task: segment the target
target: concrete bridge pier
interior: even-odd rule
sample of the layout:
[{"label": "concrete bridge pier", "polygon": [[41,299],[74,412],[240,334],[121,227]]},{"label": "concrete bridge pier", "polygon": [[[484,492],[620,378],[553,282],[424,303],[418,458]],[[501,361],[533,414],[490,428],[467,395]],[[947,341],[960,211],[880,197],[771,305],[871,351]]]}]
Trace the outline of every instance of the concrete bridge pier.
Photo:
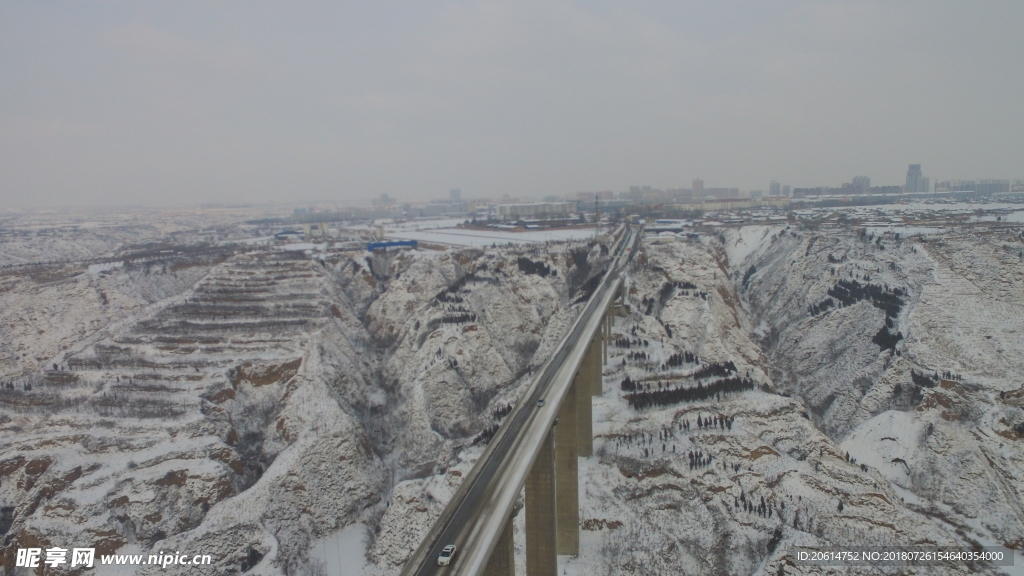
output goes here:
[{"label": "concrete bridge pier", "polygon": [[606,340],[605,335],[607,323],[607,311],[604,311],[601,318],[601,323],[598,332],[600,339],[601,355],[602,359],[601,362],[603,366],[607,361]]},{"label": "concrete bridge pier", "polygon": [[556,495],[554,453],[554,439],[555,433],[552,429],[547,434],[536,459],[526,480],[526,515],[525,522],[527,575],[532,576],[557,576],[556,523]]},{"label": "concrete bridge pier", "polygon": [[574,382],[569,388],[560,408],[557,423],[554,430],[555,436],[555,477],[557,513],[556,518],[556,537],[557,553],[563,555],[579,555],[579,508],[578,485],[578,465],[577,386]]},{"label": "concrete bridge pier", "polygon": [[[607,355],[607,336],[611,327],[611,317],[606,310],[599,329],[589,344],[579,369],[560,406],[556,424],[546,437],[526,481],[526,551],[527,575],[532,576],[555,576],[557,571],[557,554],[577,555],[579,551],[579,508],[578,457],[590,457],[593,453],[592,397],[603,394],[602,361]],[[504,576],[513,572],[505,572],[510,564],[505,558],[506,545],[504,532],[488,565],[487,575]]]},{"label": "concrete bridge pier", "polygon": [[603,370],[602,351],[605,339],[603,338],[602,331],[599,330],[591,344],[592,353],[589,359],[591,372],[589,373],[591,394],[593,396],[601,396],[603,393],[603,387],[602,374]]},{"label": "concrete bridge pier", "polygon": [[591,378],[590,373],[592,372],[590,359],[591,351],[589,347],[572,386],[576,391],[575,397],[577,406],[576,414],[577,446],[578,456],[586,457],[592,455],[592,431]]},{"label": "concrete bridge pier", "polygon": [[484,576],[515,576],[513,522],[518,509],[514,509],[511,515],[506,521],[504,528],[491,554],[484,572]]}]

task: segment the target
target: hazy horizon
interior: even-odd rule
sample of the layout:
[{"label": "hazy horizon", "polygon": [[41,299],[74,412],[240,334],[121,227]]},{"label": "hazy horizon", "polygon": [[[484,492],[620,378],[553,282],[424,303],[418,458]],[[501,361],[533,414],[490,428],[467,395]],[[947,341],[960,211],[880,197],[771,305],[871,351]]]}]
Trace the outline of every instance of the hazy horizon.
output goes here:
[{"label": "hazy horizon", "polygon": [[0,207],[107,204],[172,204],[313,201],[360,203],[383,192],[403,200],[437,199],[456,186],[468,197],[538,196],[649,185],[658,188],[688,188],[695,177],[713,186],[766,190],[771,179],[794,186],[837,186],[857,175],[870,175],[873,185],[902,184],[909,163],[920,163],[929,178],[1024,178],[1024,117],[1019,108],[1024,81],[1014,65],[1024,60],[1024,3],[1010,2],[653,2],[629,6],[606,2],[307,4],[302,7],[244,3],[80,4],[4,3],[0,11]]}]

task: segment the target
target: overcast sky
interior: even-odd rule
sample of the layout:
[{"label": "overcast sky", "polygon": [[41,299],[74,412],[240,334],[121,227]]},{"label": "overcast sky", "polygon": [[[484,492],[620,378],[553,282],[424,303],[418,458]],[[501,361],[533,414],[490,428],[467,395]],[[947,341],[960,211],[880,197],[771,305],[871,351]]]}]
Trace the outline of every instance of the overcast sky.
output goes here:
[{"label": "overcast sky", "polygon": [[44,2],[11,0],[0,3],[0,207],[46,204],[170,203],[309,200],[359,202],[384,192],[407,200],[444,196],[455,186],[467,196],[540,196],[586,190],[623,190],[634,184],[686,188],[698,176],[708,185],[764,190],[772,178],[796,186],[837,185],[863,173],[875,184],[902,184],[908,163],[920,163],[931,178],[1024,178],[1024,1],[712,1],[618,2],[605,1],[425,2],[258,2]]}]

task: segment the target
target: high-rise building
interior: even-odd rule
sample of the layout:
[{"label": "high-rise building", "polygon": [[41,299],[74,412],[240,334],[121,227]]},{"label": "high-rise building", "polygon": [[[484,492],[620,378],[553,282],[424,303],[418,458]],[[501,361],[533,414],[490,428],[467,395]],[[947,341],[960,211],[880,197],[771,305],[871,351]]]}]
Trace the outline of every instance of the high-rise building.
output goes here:
[{"label": "high-rise building", "polygon": [[694,179],[692,183],[692,191],[694,199],[698,199],[703,198],[704,194],[703,192],[704,188],[704,183],[702,179]]},{"label": "high-rise building", "polygon": [[921,168],[921,164],[910,164],[907,171],[906,182],[904,188],[904,192],[910,193],[917,192],[928,192],[930,187],[930,183],[929,179],[923,177]]},{"label": "high-rise building", "polygon": [[769,195],[774,196],[779,196],[781,192],[781,186],[779,182],[773,180],[770,184],[769,189]]},{"label": "high-rise building", "polygon": [[791,196],[791,186],[789,185],[783,185],[781,195],[784,196]]},{"label": "high-rise building", "polygon": [[452,201],[461,201],[461,188],[452,188],[449,193],[449,199]]},{"label": "high-rise building", "polygon": [[854,188],[859,188],[862,192],[866,192],[871,186],[871,182],[870,177],[864,176],[854,176],[851,183]]}]

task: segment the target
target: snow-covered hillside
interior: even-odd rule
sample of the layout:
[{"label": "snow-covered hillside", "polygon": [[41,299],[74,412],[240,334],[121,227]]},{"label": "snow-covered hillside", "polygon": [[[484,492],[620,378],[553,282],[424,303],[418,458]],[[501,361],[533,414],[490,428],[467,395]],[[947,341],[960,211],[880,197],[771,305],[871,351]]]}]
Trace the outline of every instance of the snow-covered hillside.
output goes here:
[{"label": "snow-covered hillside", "polygon": [[1024,262],[1020,229],[960,229],[937,235],[905,237],[889,232],[879,234],[851,226],[822,231],[784,226],[767,229],[755,250],[746,247],[751,229],[727,232],[724,247],[737,256],[729,263],[736,290],[749,314],[751,330],[760,335],[766,357],[765,365],[778,390],[799,399],[817,426],[859,462],[871,467],[907,496],[906,507],[952,529],[962,542],[1024,546],[1023,418],[1019,399],[1024,393],[1024,338]]},{"label": "snow-covered hillside", "polygon": [[[607,250],[598,245],[562,243],[545,250],[534,248],[366,253],[287,251],[275,246],[216,248],[208,259],[191,252],[148,265],[111,266],[47,281],[10,273],[5,293],[4,326],[10,351],[3,363],[0,428],[9,441],[0,446],[0,503],[4,567],[19,547],[95,546],[98,553],[194,550],[213,555],[215,573],[284,574],[318,573],[321,567],[307,554],[315,541],[358,522],[379,528],[382,551],[393,536],[380,517],[416,478],[452,477],[469,466],[525,380],[562,335],[580,306],[566,306],[586,279],[600,272]],[[389,552],[399,564],[411,544],[403,541]],[[414,546],[429,517],[408,536]],[[150,566],[137,573],[167,572]]]},{"label": "snow-covered hillside", "polygon": [[[0,432],[0,535],[5,568],[19,547],[96,546],[100,553],[175,550],[212,554],[216,574],[316,575],[344,564],[367,576],[396,575],[482,452],[495,429],[580,311],[579,289],[602,270],[608,248],[592,242],[366,253],[340,244],[282,244],[254,225],[219,220],[199,230],[174,221],[97,233],[95,229],[0,233]],[[1024,546],[1024,452],[1024,240],[1017,230],[965,227],[926,237],[873,232],[837,221],[829,228],[776,220],[773,224],[702,229],[701,234],[647,237],[627,276],[627,312],[615,319],[602,396],[594,399],[595,454],[580,461],[582,554],[559,559],[564,574],[819,574],[823,569],[794,563],[793,546],[939,544]],[[361,548],[351,535],[365,525],[365,560],[331,560],[329,550]],[[518,571],[523,574],[523,512],[516,519]],[[184,567],[149,567],[134,574],[189,573]],[[256,234],[261,242],[230,242]]]},{"label": "snow-covered hillside", "polygon": [[[877,545],[905,542],[951,544],[957,540],[953,532],[907,507],[881,471],[849,460],[841,447],[815,426],[799,400],[779,394],[771,378],[770,361],[761,352],[741,303],[727,249],[712,237],[703,241],[663,240],[648,242],[631,277],[631,314],[616,321],[609,365],[605,369],[605,394],[595,402],[596,455],[581,466],[583,536],[580,557],[563,559],[562,568],[567,574],[779,574],[819,573],[820,568],[795,565],[788,554],[794,546]],[[770,235],[760,230],[752,233],[770,243]]]}]

